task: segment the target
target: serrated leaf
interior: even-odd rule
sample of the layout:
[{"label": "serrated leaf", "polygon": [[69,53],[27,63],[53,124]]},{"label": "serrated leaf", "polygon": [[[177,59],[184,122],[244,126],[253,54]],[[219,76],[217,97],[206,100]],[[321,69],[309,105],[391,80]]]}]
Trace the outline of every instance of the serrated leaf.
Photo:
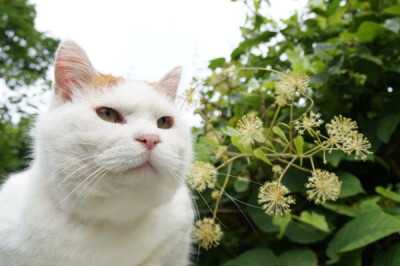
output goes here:
[{"label": "serrated leaf", "polygon": [[277,259],[277,258],[274,253],[270,250],[265,248],[257,248],[245,252],[238,257],[234,259],[230,260],[223,264],[223,266],[257,266],[264,265],[273,266],[277,266],[279,265]]},{"label": "serrated leaf", "polygon": [[333,263],[337,262],[341,253],[353,250],[367,245],[391,234],[400,231],[400,220],[390,215],[380,211],[371,211],[373,212],[368,212],[357,217],[353,220],[345,224],[336,234],[328,245],[327,254],[331,259],[328,263]]},{"label": "serrated leaf", "polygon": [[343,198],[352,196],[356,195],[360,193],[365,193],[365,191],[362,186],[361,183],[357,177],[350,173],[346,172],[338,172],[337,174],[339,178],[343,183],[342,184],[341,192],[339,196],[339,198]]},{"label": "serrated leaf", "polygon": [[286,228],[290,222],[291,220],[291,215],[287,213],[283,215],[279,215],[273,216],[272,223],[280,228],[279,232],[278,237],[280,240],[282,238],[285,232]]},{"label": "serrated leaf", "polygon": [[273,133],[278,136],[281,140],[284,140],[287,144],[288,142],[288,140],[285,134],[282,129],[277,126],[274,126],[272,129]]},{"label": "serrated leaf", "polygon": [[330,232],[325,216],[312,211],[312,212],[303,211],[298,218],[298,220],[302,222],[310,225],[322,231],[326,232]]},{"label": "serrated leaf", "polygon": [[[318,264],[317,256],[316,255],[313,251],[309,249],[304,248],[302,249],[293,249],[285,252],[280,255],[278,259],[278,265],[283,266],[317,266]],[[268,265],[264,263],[259,265]]]},{"label": "serrated leaf", "polygon": [[265,154],[264,153],[260,148],[256,149],[255,149],[253,153],[255,157],[259,159],[272,166],[272,164]]},{"label": "serrated leaf", "polygon": [[394,201],[399,202],[400,202],[400,194],[392,191],[383,187],[379,186],[378,185],[375,189],[376,192],[381,195]]}]

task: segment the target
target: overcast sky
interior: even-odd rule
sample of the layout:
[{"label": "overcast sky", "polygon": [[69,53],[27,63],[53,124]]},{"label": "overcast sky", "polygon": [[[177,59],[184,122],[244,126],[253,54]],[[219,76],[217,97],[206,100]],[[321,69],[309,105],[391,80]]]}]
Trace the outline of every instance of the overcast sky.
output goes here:
[{"label": "overcast sky", "polygon": [[[247,9],[241,1],[233,2],[228,0],[98,0],[31,0],[36,6],[37,11],[36,26],[39,30],[48,31],[52,36],[62,39],[73,39],[84,47],[96,68],[101,72],[124,76],[128,78],[145,79],[151,81],[158,79],[176,65],[183,65],[185,71],[182,87],[188,87],[192,76],[196,75],[199,69],[205,68],[209,60],[218,57],[227,57],[240,40],[240,26],[244,24]],[[305,0],[270,0],[271,4],[269,11],[274,18],[282,18],[287,17],[300,7],[299,3]]]},{"label": "overcast sky", "polygon": [[[184,69],[180,90],[189,88],[192,78],[206,73],[208,61],[218,57],[229,57],[231,52],[241,40],[240,28],[245,22],[247,7],[240,1],[234,2],[228,0],[49,0],[30,0],[36,7],[37,14],[35,23],[38,30],[47,32],[51,36],[62,40],[71,39],[81,44],[86,51],[97,70],[103,73],[116,75],[131,79],[156,81],[175,66],[182,65]],[[0,96],[8,107],[13,117],[13,121],[18,121],[17,106],[7,103],[8,96],[16,96],[24,93],[29,96],[19,105],[27,112],[37,113],[38,111],[26,103],[29,101],[40,107],[39,112],[45,110],[49,92],[45,95],[36,93],[41,89],[36,87],[22,88],[15,91],[10,91],[5,87],[4,82],[0,82]],[[287,18],[296,11],[301,11],[307,0],[270,0],[271,5],[265,10],[273,19]],[[53,80],[53,69],[49,69],[48,78]]]}]

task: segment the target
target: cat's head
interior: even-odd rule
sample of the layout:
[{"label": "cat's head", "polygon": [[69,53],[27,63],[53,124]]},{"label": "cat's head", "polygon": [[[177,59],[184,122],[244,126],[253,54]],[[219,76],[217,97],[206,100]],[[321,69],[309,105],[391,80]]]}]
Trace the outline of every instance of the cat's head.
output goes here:
[{"label": "cat's head", "polygon": [[147,209],[152,208],[171,198],[183,182],[192,158],[191,138],[189,128],[181,118],[174,102],[181,73],[181,68],[175,68],[157,82],[129,81],[122,78],[102,74],[95,70],[83,49],[72,41],[63,42],[57,52],[55,67],[54,95],[50,110],[38,120],[38,140],[36,151],[41,165],[45,170],[46,181],[59,205],[65,210],[85,218],[108,219],[111,215],[127,220]]}]

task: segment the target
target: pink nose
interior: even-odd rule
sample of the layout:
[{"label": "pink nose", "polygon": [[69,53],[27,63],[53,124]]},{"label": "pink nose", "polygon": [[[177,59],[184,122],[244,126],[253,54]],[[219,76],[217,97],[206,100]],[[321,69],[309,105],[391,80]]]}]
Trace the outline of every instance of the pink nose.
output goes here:
[{"label": "pink nose", "polygon": [[158,136],[153,134],[142,134],[134,139],[142,143],[146,146],[148,150],[152,150],[156,144],[160,142],[160,140]]}]

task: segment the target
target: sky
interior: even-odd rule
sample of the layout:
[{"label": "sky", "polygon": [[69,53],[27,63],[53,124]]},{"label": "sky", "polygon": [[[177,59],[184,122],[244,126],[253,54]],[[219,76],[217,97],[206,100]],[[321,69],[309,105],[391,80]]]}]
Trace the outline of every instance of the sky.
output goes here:
[{"label": "sky", "polygon": [[[219,57],[228,57],[230,53],[241,40],[240,26],[244,24],[247,10],[246,6],[240,1],[234,2],[227,0],[119,0],[31,0],[36,6],[37,13],[36,26],[39,30],[49,32],[49,34],[62,40],[71,39],[81,44],[88,54],[93,64],[100,72],[122,76],[127,78],[156,81],[176,65],[183,65],[184,71],[181,86],[187,88],[192,78],[205,69],[209,60]],[[271,6],[268,11],[275,18],[285,18],[301,7],[302,0],[270,0]]]},{"label": "sky", "polygon": [[[36,7],[37,12],[35,26],[38,30],[46,32],[50,36],[63,40],[71,39],[77,42],[85,49],[95,68],[102,73],[111,74],[129,79],[156,81],[173,68],[179,65],[183,66],[183,73],[179,92],[189,88],[193,77],[204,77],[207,73],[208,62],[212,59],[220,57],[229,57],[230,53],[239,43],[241,39],[240,26],[244,25],[248,10],[242,1],[220,0],[68,0],[30,0]],[[23,93],[28,95],[27,100],[40,107],[38,111],[24,102],[23,107],[26,112],[36,113],[45,111],[50,92],[42,95],[39,87],[22,88],[16,91],[7,90],[4,83],[0,83],[0,96],[2,100]],[[307,0],[270,0],[270,6],[264,10],[275,20],[287,18],[296,11],[301,11]],[[14,114],[13,121],[18,122],[17,106],[8,104],[9,111]],[[48,70],[48,78],[53,81],[53,67]]]}]

